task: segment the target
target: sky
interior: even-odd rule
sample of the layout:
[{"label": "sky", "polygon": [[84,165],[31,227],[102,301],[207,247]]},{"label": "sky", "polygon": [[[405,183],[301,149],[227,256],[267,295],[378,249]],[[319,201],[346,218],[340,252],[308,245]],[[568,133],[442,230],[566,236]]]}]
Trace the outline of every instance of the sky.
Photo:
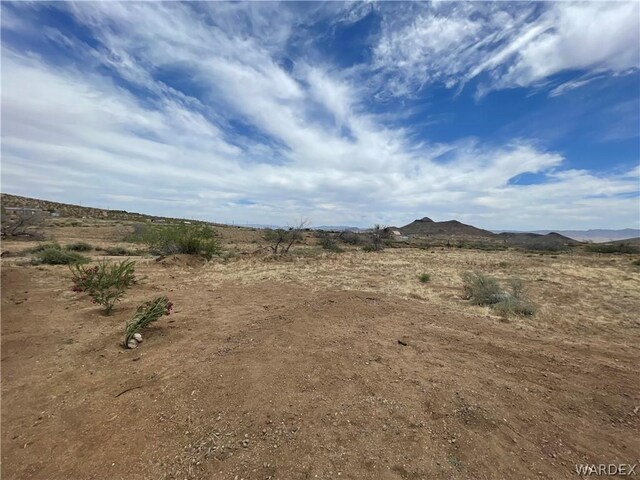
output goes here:
[{"label": "sky", "polygon": [[2,192],[89,206],[237,224],[292,224],[305,217],[314,225],[402,225],[426,216],[438,221],[455,219],[487,229],[545,229],[638,228],[640,224],[640,2],[423,2],[276,3],[150,2],[1,2],[1,80]]}]

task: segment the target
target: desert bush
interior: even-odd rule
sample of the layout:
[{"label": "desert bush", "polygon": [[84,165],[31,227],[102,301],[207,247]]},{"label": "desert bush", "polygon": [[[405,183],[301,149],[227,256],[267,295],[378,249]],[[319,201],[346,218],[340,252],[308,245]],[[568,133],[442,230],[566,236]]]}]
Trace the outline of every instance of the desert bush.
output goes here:
[{"label": "desert bush", "polygon": [[127,323],[125,328],[124,345],[126,348],[129,344],[129,343],[140,330],[153,322],[154,322],[164,315],[170,315],[173,308],[173,303],[169,301],[166,296],[161,296],[153,299],[138,306],[131,322]]},{"label": "desert bush", "polygon": [[421,283],[428,283],[431,279],[431,278],[430,274],[426,273],[421,273],[418,278]]},{"label": "desert bush", "polygon": [[175,224],[173,225],[144,225],[140,227],[134,227],[134,233],[126,239],[129,241],[146,244],[151,252],[156,254],[165,255],[180,253],[194,255],[200,255],[209,259],[220,252],[220,247],[215,230],[205,225],[197,224]]},{"label": "desert bush", "polygon": [[344,250],[338,246],[334,237],[331,233],[322,231],[317,232],[318,242],[323,249],[328,250],[334,252],[341,252]]},{"label": "desert bush", "polygon": [[378,251],[374,245],[372,244],[367,244],[362,247],[363,252],[364,251],[367,252],[371,252]]},{"label": "desert bush", "polygon": [[530,302],[513,297],[507,297],[492,306],[493,310],[500,316],[506,317],[512,314],[524,316],[533,316],[536,312],[536,308]]},{"label": "desert bush", "polygon": [[498,302],[503,292],[498,282],[495,278],[486,275],[479,272],[466,272],[462,275],[463,281],[463,286],[465,297],[470,300],[473,304],[480,305],[490,305]]},{"label": "desert bush", "polygon": [[37,252],[33,263],[38,264],[63,265],[67,265],[87,263],[90,259],[76,252],[64,251],[59,248],[45,248]]},{"label": "desert bush", "polygon": [[487,242],[472,242],[470,243],[466,242],[462,242],[457,245],[458,248],[471,249],[486,251],[503,251],[508,249],[508,246],[504,244]]},{"label": "desert bush", "polygon": [[622,243],[618,244],[590,244],[586,246],[586,250],[593,253],[638,253],[640,250],[640,248],[630,244]]},{"label": "desert bush", "polygon": [[95,303],[99,304],[105,307],[106,314],[110,314],[116,303],[120,301],[127,289],[137,282],[135,275],[135,262],[128,260],[124,260],[121,262],[111,263],[106,260],[102,260],[98,265],[91,267],[86,267],[82,265],[75,265],[71,267],[73,287],[73,292],[84,292],[88,293]]},{"label": "desert bush", "polygon": [[84,252],[92,250],[93,248],[91,245],[85,242],[77,242],[75,243],[69,244],[65,246],[66,251],[67,250],[74,251],[80,251]]},{"label": "desert bush", "polygon": [[44,218],[42,214],[38,213],[32,215],[25,213],[19,213],[11,215],[7,214],[3,207],[0,221],[1,225],[1,236],[28,237],[41,240],[44,236],[42,229],[44,226]]},{"label": "desert bush", "polygon": [[43,243],[39,244],[34,247],[24,250],[23,253],[32,253],[32,254],[41,252],[48,249],[56,249],[60,250],[62,247],[58,244],[54,242],[50,242],[52,243]]},{"label": "desert bush", "polygon": [[531,243],[533,244],[524,245],[524,248],[527,250],[539,252],[566,252],[570,250],[570,247],[566,245],[557,243]]},{"label": "desert bush", "polygon": [[391,234],[390,229],[382,226],[378,224],[375,224],[370,233],[371,237],[371,244],[373,247],[373,251],[381,251],[384,247],[386,240],[390,238]]},{"label": "desert bush", "polygon": [[294,227],[290,227],[287,229],[270,229],[265,232],[264,237],[270,244],[270,248],[273,254],[286,254],[295,243],[300,242],[303,238],[302,232],[310,222],[307,220],[301,219]]},{"label": "desert bush", "polygon": [[506,316],[509,314],[526,315],[533,315],[536,309],[534,305],[524,297],[524,285],[521,279],[512,279],[509,283],[509,290],[504,290],[496,279],[479,272],[466,272],[462,275],[465,297],[476,305],[486,305],[491,306],[499,315]]},{"label": "desert bush", "polygon": [[640,266],[640,259],[636,259],[631,262],[631,264],[636,266]]},{"label": "desert bush", "polygon": [[134,252],[124,247],[120,246],[112,246],[114,247],[110,247],[102,248],[101,251],[105,252],[107,255],[112,256],[131,256],[136,254],[136,252]]},{"label": "desert bush", "polygon": [[361,235],[355,232],[349,231],[350,230],[345,230],[338,235],[338,239],[344,243],[350,245],[359,245],[363,243],[363,239]]}]

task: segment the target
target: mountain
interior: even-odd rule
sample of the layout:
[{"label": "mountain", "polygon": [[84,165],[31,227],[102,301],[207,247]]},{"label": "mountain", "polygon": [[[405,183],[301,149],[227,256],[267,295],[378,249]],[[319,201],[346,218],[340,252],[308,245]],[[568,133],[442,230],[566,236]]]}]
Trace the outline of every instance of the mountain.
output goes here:
[{"label": "mountain", "polygon": [[[630,239],[640,237],[640,229],[635,229],[627,228],[625,229],[600,229],[578,230],[555,230],[554,232],[578,241],[601,243]],[[519,231],[509,230],[498,230],[493,233],[524,233],[547,234],[553,232],[550,230]]]},{"label": "mountain", "polygon": [[544,234],[529,232],[509,232],[495,233],[453,220],[440,222],[436,222],[427,217],[416,220],[398,229],[404,234],[419,237],[428,237],[438,241],[477,242],[516,246],[536,250],[563,250],[571,246],[578,245],[580,242],[556,232],[551,232]]},{"label": "mountain", "polygon": [[427,217],[413,221],[409,224],[399,228],[402,233],[406,235],[445,235],[456,236],[493,237],[494,235],[492,232],[485,230],[453,220],[440,222],[436,222]]},{"label": "mountain", "polygon": [[580,242],[556,232],[552,232],[544,234],[529,232],[504,232],[497,234],[493,234],[498,238],[511,245],[516,245],[528,248],[539,249],[543,249],[544,247],[563,246],[572,246],[580,244]]},{"label": "mountain", "polygon": [[[603,242],[607,242],[635,238],[640,237],[640,229],[632,229],[628,228],[619,230],[605,229],[573,230],[562,230],[556,232],[579,241]],[[535,233],[546,233],[549,231],[535,231]]]}]

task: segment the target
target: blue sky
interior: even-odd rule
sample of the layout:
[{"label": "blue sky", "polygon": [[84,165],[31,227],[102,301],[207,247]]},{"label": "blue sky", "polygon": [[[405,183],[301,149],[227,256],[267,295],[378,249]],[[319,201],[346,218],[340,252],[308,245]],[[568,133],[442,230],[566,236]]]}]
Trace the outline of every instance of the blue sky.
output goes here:
[{"label": "blue sky", "polygon": [[479,2],[386,3],[228,3],[2,2],[2,191],[77,204],[225,222],[285,225],[305,216],[315,225],[401,225],[425,216],[438,220],[457,219],[488,229],[559,229],[639,227],[640,223],[640,2],[483,3]]}]

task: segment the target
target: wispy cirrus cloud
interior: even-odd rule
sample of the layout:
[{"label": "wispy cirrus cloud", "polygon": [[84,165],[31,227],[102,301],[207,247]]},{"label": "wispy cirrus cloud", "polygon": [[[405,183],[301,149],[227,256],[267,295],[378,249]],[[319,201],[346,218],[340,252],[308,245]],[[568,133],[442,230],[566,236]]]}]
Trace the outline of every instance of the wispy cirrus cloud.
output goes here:
[{"label": "wispy cirrus cloud", "polygon": [[[563,169],[565,156],[539,144],[534,138],[519,137],[498,144],[473,137],[443,143],[415,138],[415,127],[385,122],[371,101],[371,83],[362,81],[363,67],[376,75],[382,64],[382,54],[368,66],[345,70],[314,55],[293,55],[288,45],[296,26],[311,23],[310,14],[297,4],[287,8],[270,4],[90,3],[52,5],[73,20],[74,28],[47,27],[45,45],[63,52],[65,61],[37,49],[8,42],[2,50],[2,112],[3,188],[18,193],[170,215],[240,222],[284,224],[303,214],[318,224],[405,223],[419,216],[477,218],[491,228],[577,227],[610,220],[609,226],[634,224],[637,208],[629,194],[638,190],[635,174],[601,174]],[[500,30],[470,53],[468,44],[481,36],[485,25],[474,26],[473,5],[464,5],[448,24],[445,20],[415,30],[415,38],[435,38],[413,46],[424,49],[406,61],[395,59],[398,71],[388,71],[390,88],[413,88],[414,83],[463,81],[475,64],[472,55],[505,38]],[[8,22],[3,28],[33,41],[42,41],[36,13],[43,7],[12,5],[24,14],[19,22]],[[322,17],[338,22],[358,22],[373,7],[356,12],[341,4],[323,6]],[[521,31],[530,12],[495,13],[493,21]],[[536,173],[542,178],[540,185],[516,185],[509,181],[524,173]],[[420,64],[431,66],[435,72],[427,78],[405,76]],[[438,71],[452,45],[459,64]],[[614,219],[603,213],[607,205],[616,207]],[[597,194],[602,212],[589,202]],[[505,218],[505,205],[518,216]],[[394,50],[395,40],[389,39],[388,54]],[[433,39],[449,39],[442,45]]]},{"label": "wispy cirrus cloud", "polygon": [[640,5],[636,2],[558,2],[546,4],[522,4],[469,2],[465,3],[425,4],[417,14],[392,16],[385,22],[383,31],[374,51],[375,66],[391,77],[388,93],[402,96],[437,81],[451,87],[463,85],[482,74],[488,75],[479,88],[481,95],[497,89],[537,85],[558,73],[573,70],[577,71],[623,73],[640,68]]}]

